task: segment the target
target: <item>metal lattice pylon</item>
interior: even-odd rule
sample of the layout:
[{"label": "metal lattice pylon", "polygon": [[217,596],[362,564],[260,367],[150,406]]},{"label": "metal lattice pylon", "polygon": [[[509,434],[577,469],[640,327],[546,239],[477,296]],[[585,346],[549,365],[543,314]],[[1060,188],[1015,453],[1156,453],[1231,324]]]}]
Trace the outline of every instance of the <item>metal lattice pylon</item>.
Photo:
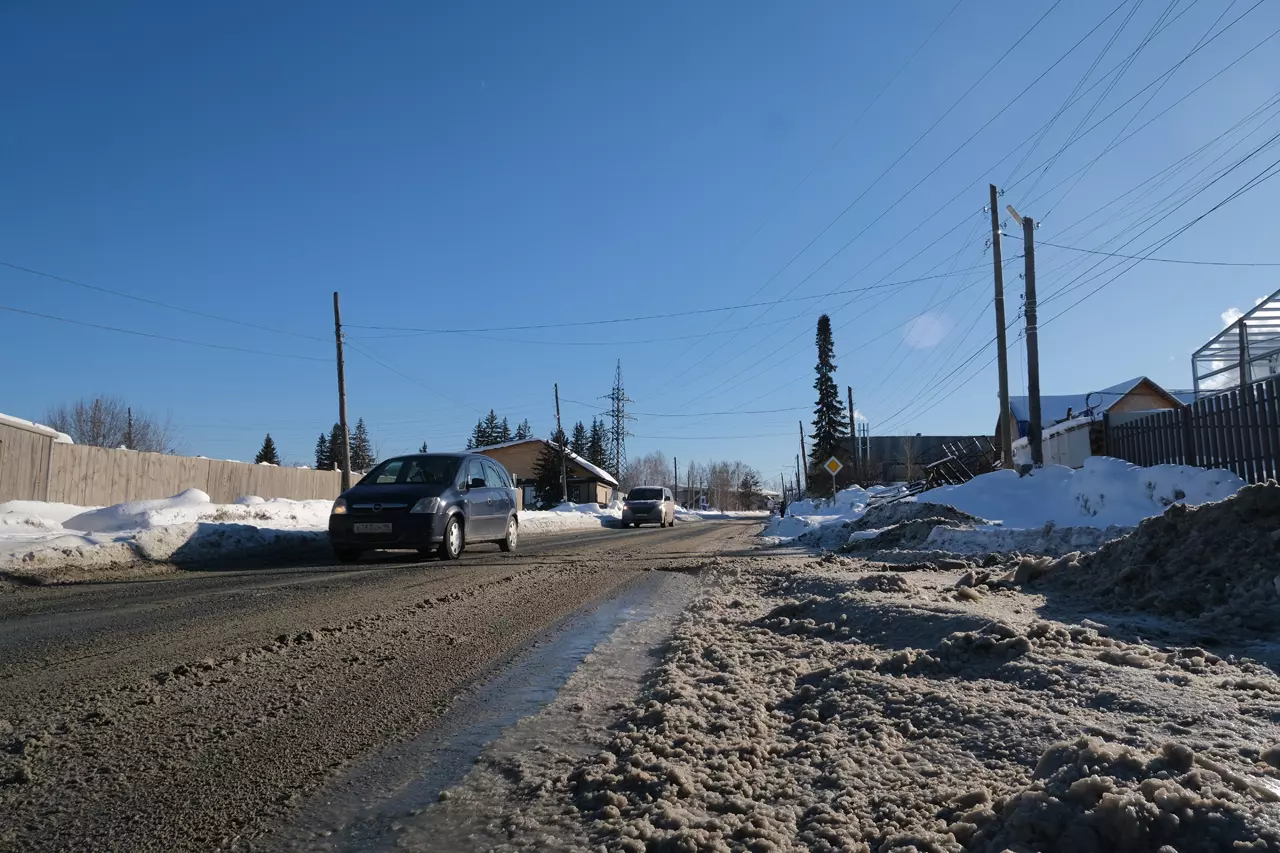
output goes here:
[{"label": "metal lattice pylon", "polygon": [[627,414],[626,405],[633,402],[625,393],[622,376],[621,365],[619,358],[616,368],[614,385],[610,393],[604,396],[610,403],[610,416],[612,423],[609,432],[609,445],[608,450],[609,462],[613,475],[621,481],[627,462],[625,442],[629,433],[626,427],[626,422],[635,418]]}]

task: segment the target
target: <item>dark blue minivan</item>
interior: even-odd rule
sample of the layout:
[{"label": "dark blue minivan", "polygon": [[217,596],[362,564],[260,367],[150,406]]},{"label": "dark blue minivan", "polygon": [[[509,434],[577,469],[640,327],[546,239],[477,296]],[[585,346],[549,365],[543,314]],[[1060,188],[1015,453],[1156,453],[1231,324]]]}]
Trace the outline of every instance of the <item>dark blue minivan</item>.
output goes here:
[{"label": "dark blue minivan", "polygon": [[357,561],[365,551],[384,549],[412,549],[448,560],[457,559],[468,543],[494,542],[505,552],[517,547],[519,520],[516,488],[508,471],[494,459],[473,453],[434,453],[396,457],[383,461],[334,501],[329,521],[329,536],[338,560],[347,563]]}]

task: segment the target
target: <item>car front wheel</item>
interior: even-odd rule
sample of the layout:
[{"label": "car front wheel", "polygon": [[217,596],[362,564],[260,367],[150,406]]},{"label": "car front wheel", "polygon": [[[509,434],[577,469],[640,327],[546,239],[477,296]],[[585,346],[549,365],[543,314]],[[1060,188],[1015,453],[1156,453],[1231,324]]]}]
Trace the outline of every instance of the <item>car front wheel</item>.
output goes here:
[{"label": "car front wheel", "polygon": [[516,549],[518,542],[518,522],[513,516],[508,522],[506,535],[504,539],[499,542],[500,549],[504,552],[511,552]]},{"label": "car front wheel", "polygon": [[464,534],[461,522],[456,514],[448,519],[442,540],[438,549],[438,556],[443,560],[457,560],[461,554],[464,546]]}]

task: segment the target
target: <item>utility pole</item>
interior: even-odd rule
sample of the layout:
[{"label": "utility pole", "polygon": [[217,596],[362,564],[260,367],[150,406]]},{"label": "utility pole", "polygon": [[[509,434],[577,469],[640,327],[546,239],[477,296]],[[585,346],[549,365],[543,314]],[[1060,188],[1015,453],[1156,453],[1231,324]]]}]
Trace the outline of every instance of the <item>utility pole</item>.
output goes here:
[{"label": "utility pole", "polygon": [[1028,435],[1033,465],[1038,468],[1043,466],[1040,381],[1039,376],[1037,307],[1035,283],[1034,244],[1034,220],[1030,217],[1024,217],[1025,291],[1026,332],[1027,336],[1029,410],[1030,421]]},{"label": "utility pole", "polygon": [[561,463],[562,504],[568,501],[567,486],[567,467],[564,443],[564,434],[561,425],[560,403],[558,393],[558,383],[554,383],[554,387],[557,430],[556,441],[559,446],[559,455]]},{"label": "utility pole", "polygon": [[799,420],[800,452],[800,458],[806,460],[808,459],[805,444],[805,439],[803,422]]},{"label": "utility pole", "polygon": [[341,435],[340,459],[335,461],[341,467],[341,488],[345,493],[351,486],[350,444],[347,419],[342,329],[340,316],[339,295],[335,290],[333,297],[335,328],[339,406],[339,420]]},{"label": "utility pole", "polygon": [[1249,359],[1249,351],[1246,322],[1242,319],[1238,321],[1240,392],[1240,402],[1246,405],[1252,403],[1252,391],[1250,383],[1248,363]]},{"label": "utility pole", "polygon": [[678,481],[678,457],[673,457],[673,496],[675,503],[679,504]]},{"label": "utility pole", "polygon": [[133,450],[135,449],[132,411],[131,407],[127,407],[127,422],[124,443],[126,449]]},{"label": "utility pole", "polygon": [[1013,464],[1009,393],[1007,344],[1001,245],[997,206],[998,192],[996,185],[990,184],[990,202],[995,293],[994,298],[997,344],[999,395],[1001,434],[1001,453],[1002,467],[1006,470],[1012,469]]},{"label": "utility pole", "polygon": [[849,423],[849,434],[853,443],[851,449],[854,454],[854,470],[853,472],[855,481],[861,480],[857,465],[857,439],[855,433],[855,427],[853,395],[851,386],[847,386],[848,411]]},{"label": "utility pole", "polygon": [[796,455],[796,491],[797,499],[802,494],[801,475],[800,456]]}]

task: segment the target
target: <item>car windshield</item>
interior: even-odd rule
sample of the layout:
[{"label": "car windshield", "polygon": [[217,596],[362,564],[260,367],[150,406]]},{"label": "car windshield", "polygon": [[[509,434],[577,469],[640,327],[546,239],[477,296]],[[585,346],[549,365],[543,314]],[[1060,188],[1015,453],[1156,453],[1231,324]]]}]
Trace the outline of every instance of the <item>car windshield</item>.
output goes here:
[{"label": "car windshield", "polygon": [[390,485],[394,484],[449,485],[457,474],[460,461],[458,457],[442,455],[394,458],[381,463],[360,481],[360,485]]},{"label": "car windshield", "polygon": [[655,501],[662,500],[662,490],[657,488],[638,488],[631,491],[628,495],[628,500],[635,501]]}]

